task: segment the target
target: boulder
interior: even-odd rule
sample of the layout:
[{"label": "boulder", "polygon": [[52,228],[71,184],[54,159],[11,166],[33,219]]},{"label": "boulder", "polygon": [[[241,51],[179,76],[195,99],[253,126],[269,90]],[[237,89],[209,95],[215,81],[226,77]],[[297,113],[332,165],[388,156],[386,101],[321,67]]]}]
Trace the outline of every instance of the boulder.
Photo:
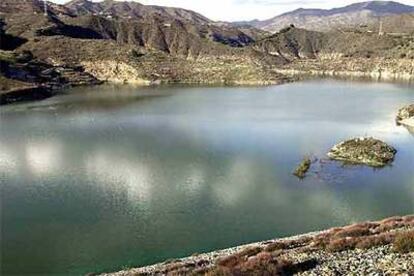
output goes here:
[{"label": "boulder", "polygon": [[412,104],[402,108],[399,110],[396,118],[397,124],[402,125],[412,124],[410,125],[414,127],[414,104]]},{"label": "boulder", "polygon": [[347,163],[362,164],[374,167],[382,167],[393,162],[397,150],[391,146],[377,139],[361,137],[348,140],[340,143],[336,145],[329,151],[328,156],[332,159],[347,162]]}]

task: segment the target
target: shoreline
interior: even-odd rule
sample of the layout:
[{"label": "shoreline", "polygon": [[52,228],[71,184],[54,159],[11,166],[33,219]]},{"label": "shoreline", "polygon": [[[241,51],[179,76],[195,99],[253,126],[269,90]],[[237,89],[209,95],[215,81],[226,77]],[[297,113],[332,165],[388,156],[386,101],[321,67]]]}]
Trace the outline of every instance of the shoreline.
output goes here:
[{"label": "shoreline", "polygon": [[56,94],[55,91],[52,90],[40,85],[35,85],[31,86],[28,86],[20,88],[16,88],[1,92],[0,97],[0,106],[5,105],[21,102],[30,101],[37,101],[52,97]]},{"label": "shoreline", "polygon": [[168,85],[177,85],[200,86],[217,86],[240,87],[250,87],[263,86],[280,85],[299,81],[293,78],[289,79],[283,79],[275,81],[259,81],[255,82],[249,81],[235,81],[230,83],[224,82],[205,82],[175,81],[176,82],[168,81],[151,81],[147,80],[127,82],[114,78],[113,79],[99,80],[99,83],[93,82],[93,83],[78,85],[63,85],[60,87],[50,87],[46,84],[37,84],[20,88],[16,88],[5,91],[1,91],[0,96],[0,106],[14,104],[24,102],[32,102],[46,99],[57,95],[62,91],[72,88],[81,86],[86,87],[93,87],[106,84],[121,85],[130,85],[138,87],[136,88],[145,87],[156,87]]},{"label": "shoreline", "polygon": [[97,78],[98,82],[85,83],[80,85],[71,85],[63,84],[58,87],[45,84],[40,84],[11,89],[7,91],[2,91],[0,95],[0,106],[14,104],[24,102],[32,102],[46,99],[57,95],[62,91],[72,88],[81,86],[86,87],[93,87],[107,84],[120,85],[132,85],[138,88],[143,87],[156,87],[168,85],[210,86],[243,87],[255,87],[280,85],[298,82],[320,78],[325,79],[356,81],[381,82],[386,83],[395,83],[414,84],[414,75],[409,74],[399,77],[399,74],[393,75],[386,75],[389,77],[381,77],[381,74],[373,74],[365,72],[344,71],[306,70],[282,69],[274,69],[275,73],[281,74],[286,77],[278,80],[261,81],[249,81],[215,82],[176,81],[160,80],[156,81],[144,80],[128,82],[115,78],[111,78],[103,80]]},{"label": "shoreline", "polygon": [[275,71],[282,74],[289,76],[293,76],[326,77],[330,77],[347,80],[362,80],[382,82],[395,82],[414,83],[414,75],[407,73],[403,74],[397,73],[368,72],[360,71],[346,71],[324,70],[308,70],[286,69],[276,69]]},{"label": "shoreline", "polygon": [[[398,235],[408,232],[414,233],[414,215],[389,217],[379,221],[371,221],[355,223],[350,225],[332,228],[320,231],[306,233],[287,237],[271,239],[195,255],[154,264],[137,268],[133,268],[110,273],[94,274],[92,275],[111,276],[154,275],[181,275],[185,274],[200,275],[216,275],[207,273],[221,266],[227,266],[234,256],[246,255],[247,262],[265,252],[275,254],[289,260],[293,259],[301,264],[306,263],[311,260],[316,262],[309,269],[298,271],[300,275],[318,275],[323,272],[335,272],[329,268],[342,262],[346,262],[340,265],[346,267],[347,259],[356,258],[369,255],[373,258],[379,254],[383,260],[376,261],[386,263],[384,271],[396,270],[401,275],[414,271],[414,251],[402,253],[395,252],[395,240]],[[374,262],[370,265],[370,259],[362,259],[361,262],[368,266],[366,270],[357,270],[362,268],[357,266],[355,271],[346,272],[366,272],[379,264]],[[327,238],[332,239],[322,246],[317,246],[318,241]],[[357,240],[352,247],[345,243],[353,239]],[[404,259],[408,259],[407,263],[393,265],[393,261],[404,262]],[[336,245],[339,241],[346,244]]]}]

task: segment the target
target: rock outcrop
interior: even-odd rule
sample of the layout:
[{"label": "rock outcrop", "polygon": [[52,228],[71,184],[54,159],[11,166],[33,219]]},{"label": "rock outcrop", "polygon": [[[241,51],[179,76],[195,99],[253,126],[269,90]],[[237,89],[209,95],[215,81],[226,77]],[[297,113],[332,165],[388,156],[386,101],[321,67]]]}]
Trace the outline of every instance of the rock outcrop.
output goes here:
[{"label": "rock outcrop", "polygon": [[396,119],[397,125],[402,125],[406,127],[410,132],[414,133],[414,104],[411,104],[400,109],[398,112]]},{"label": "rock outcrop", "polygon": [[411,119],[414,117],[414,104],[413,104],[406,106],[400,109],[398,112],[396,119],[397,123],[401,124],[402,123],[406,120]]},{"label": "rock outcrop", "polygon": [[31,52],[23,52],[19,54],[14,52],[0,50],[0,65],[1,69],[0,84],[0,104],[6,104],[18,101],[41,99],[54,95],[56,91],[66,87],[96,84],[101,82],[94,77],[86,72],[81,67],[63,65],[59,66],[54,66],[48,63],[40,61],[34,58]]},{"label": "rock outcrop", "polygon": [[374,167],[382,167],[387,165],[393,162],[397,150],[383,142],[379,140],[372,138],[366,138],[362,137],[348,140],[340,143],[336,145],[329,151],[328,156],[332,159],[345,162],[351,164],[362,164]]}]

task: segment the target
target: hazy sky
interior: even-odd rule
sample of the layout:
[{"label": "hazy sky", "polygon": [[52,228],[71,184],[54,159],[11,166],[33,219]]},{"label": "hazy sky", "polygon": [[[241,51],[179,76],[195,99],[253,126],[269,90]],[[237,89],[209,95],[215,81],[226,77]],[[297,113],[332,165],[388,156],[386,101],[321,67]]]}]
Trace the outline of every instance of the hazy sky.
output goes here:
[{"label": "hazy sky", "polygon": [[[362,2],[363,0],[358,1],[352,0],[138,0],[140,3],[184,8],[196,11],[214,20],[224,20],[229,21],[259,19],[267,19],[282,13],[303,7],[304,8],[326,8],[338,7],[357,2]],[[397,2],[414,5],[414,0],[402,0]],[[52,2],[63,3],[69,1],[65,0],[52,0]]]}]

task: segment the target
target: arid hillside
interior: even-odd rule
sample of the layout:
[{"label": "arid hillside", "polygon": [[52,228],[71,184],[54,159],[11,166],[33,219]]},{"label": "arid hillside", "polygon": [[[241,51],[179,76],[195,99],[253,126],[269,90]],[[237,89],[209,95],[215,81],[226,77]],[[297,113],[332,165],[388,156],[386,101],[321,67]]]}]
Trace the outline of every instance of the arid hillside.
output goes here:
[{"label": "arid hillside", "polygon": [[[368,1],[366,2],[356,3],[346,6],[327,10],[323,9],[298,9],[275,17],[270,19],[261,21],[257,20],[243,23],[271,32],[276,32],[292,24],[296,25],[297,27],[320,31],[328,31],[369,26],[374,26],[378,32],[380,26],[380,22],[388,23],[388,17],[396,17],[400,21],[404,21],[403,25],[412,24],[406,14],[414,13],[414,6],[405,5],[391,1]],[[389,32],[401,32],[396,25],[390,24],[391,25],[384,24]]]},{"label": "arid hillside", "polygon": [[[385,75],[397,78],[411,78],[413,74],[414,35],[385,33],[381,35],[366,28],[359,28],[326,32],[311,31],[291,25],[273,34],[248,26],[236,26],[212,21],[199,14],[186,10],[143,5],[129,2],[107,1],[98,3],[85,0],[72,1],[66,5],[48,4],[46,15],[40,0],[3,0],[0,5],[0,21],[1,49],[8,52],[4,56],[26,53],[32,54],[32,60],[56,68],[79,68],[73,72],[85,72],[99,80],[145,84],[167,83],[264,84],[275,84],[293,80],[297,73],[317,73],[366,75],[380,78]],[[40,79],[28,74],[18,74],[8,66],[2,66],[2,80],[15,80],[17,84],[25,83],[32,87],[63,87],[54,85],[44,85],[49,79]],[[410,25],[399,21],[399,17],[390,17],[390,23],[410,29]],[[10,64],[7,60],[1,61]]]}]

